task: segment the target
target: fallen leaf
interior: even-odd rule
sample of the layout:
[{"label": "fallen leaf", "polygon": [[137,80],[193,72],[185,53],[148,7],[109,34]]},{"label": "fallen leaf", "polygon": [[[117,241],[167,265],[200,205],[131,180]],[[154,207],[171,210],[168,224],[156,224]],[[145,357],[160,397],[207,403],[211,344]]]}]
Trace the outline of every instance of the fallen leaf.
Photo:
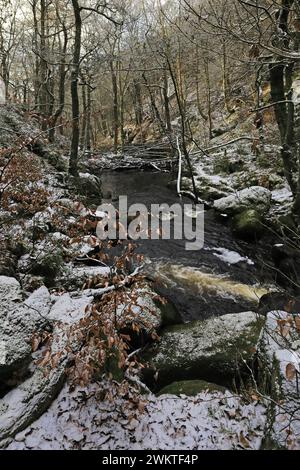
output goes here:
[{"label": "fallen leaf", "polygon": [[291,381],[295,378],[296,374],[296,370],[295,366],[291,363],[289,363],[286,368],[286,378],[290,381]]}]

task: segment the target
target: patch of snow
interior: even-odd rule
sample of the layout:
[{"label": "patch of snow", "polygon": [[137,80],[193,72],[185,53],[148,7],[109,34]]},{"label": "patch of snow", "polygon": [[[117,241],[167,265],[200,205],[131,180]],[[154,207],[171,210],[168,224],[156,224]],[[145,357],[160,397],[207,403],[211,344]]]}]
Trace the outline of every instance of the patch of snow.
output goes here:
[{"label": "patch of snow", "polygon": [[75,323],[79,321],[85,316],[86,308],[90,306],[93,300],[93,297],[83,295],[78,298],[71,298],[70,294],[67,293],[58,298],[52,295],[52,300],[57,299],[48,316],[49,320],[60,321],[67,324],[71,324]]},{"label": "patch of snow", "polygon": [[291,191],[287,188],[280,188],[282,189],[277,189],[272,191],[272,200],[275,202],[279,203],[286,202],[290,202],[293,200],[293,196]]},{"label": "patch of snow", "polygon": [[249,265],[254,265],[253,261],[247,257],[242,256],[238,253],[234,251],[229,250],[225,248],[210,248],[206,250],[213,251],[213,255],[228,264],[233,265],[241,262],[245,262]]},{"label": "patch of snow", "polygon": [[145,449],[168,450],[202,450],[259,449],[263,439],[266,420],[265,406],[257,402],[244,403],[242,399],[228,392],[224,393],[219,392],[213,393],[203,392],[195,397],[176,397],[172,395],[165,395],[158,398],[153,395],[148,396],[144,413],[136,412],[134,418],[132,409],[125,400],[117,397],[111,402],[97,399],[97,385],[93,385],[86,389],[78,389],[73,392],[66,386],[48,411],[34,423],[16,436],[15,440],[8,446],[8,450],[19,449],[60,449],[107,450],[141,450]]}]

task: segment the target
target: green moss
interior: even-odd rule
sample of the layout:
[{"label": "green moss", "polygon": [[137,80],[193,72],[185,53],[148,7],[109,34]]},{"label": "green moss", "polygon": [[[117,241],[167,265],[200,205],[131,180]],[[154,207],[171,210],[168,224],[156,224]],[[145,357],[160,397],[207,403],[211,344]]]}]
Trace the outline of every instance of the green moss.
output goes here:
[{"label": "green moss", "polygon": [[261,238],[265,230],[263,223],[262,218],[258,212],[254,209],[248,209],[237,215],[233,218],[232,223],[232,230],[234,234],[240,238],[247,240],[255,240]]},{"label": "green moss", "polygon": [[52,281],[60,272],[64,263],[63,257],[60,252],[52,254],[47,254],[41,258],[36,260],[31,270],[32,274],[40,276],[44,276],[46,281]]},{"label": "green moss", "polygon": [[160,303],[162,302],[154,300],[154,302],[157,307],[160,311],[161,312],[162,324],[164,326],[182,324],[182,319],[179,313],[176,308],[171,302],[167,302],[166,304]]},{"label": "green moss", "polygon": [[[252,365],[263,322],[266,320],[262,317],[256,321],[254,316],[253,321],[245,321],[241,317],[241,324],[238,314],[200,322],[198,321],[183,325],[176,325],[169,327],[163,332],[161,343],[149,349],[143,358],[151,364],[144,372],[144,376],[149,385],[162,387],[173,381],[190,380],[205,380],[231,387],[234,379],[239,379],[247,370],[245,363]],[[158,376],[157,385],[152,379],[158,370]]]},{"label": "green moss", "polygon": [[183,395],[190,396],[194,396],[202,392],[207,391],[213,392],[217,391],[221,392],[225,392],[226,388],[222,386],[204,381],[205,380],[186,380],[188,381],[173,382],[172,384],[168,385],[159,391],[158,396],[165,394],[170,394],[178,396]]}]

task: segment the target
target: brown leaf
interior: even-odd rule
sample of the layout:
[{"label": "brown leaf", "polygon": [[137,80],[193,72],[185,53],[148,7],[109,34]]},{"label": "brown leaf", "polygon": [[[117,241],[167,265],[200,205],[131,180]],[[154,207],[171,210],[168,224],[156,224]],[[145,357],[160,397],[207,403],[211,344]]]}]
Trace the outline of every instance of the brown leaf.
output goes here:
[{"label": "brown leaf", "polygon": [[300,316],[296,316],[295,318],[295,322],[296,328],[299,332],[300,330]]},{"label": "brown leaf", "polygon": [[35,352],[38,350],[40,343],[40,337],[36,337],[36,335],[32,340],[32,351]]},{"label": "brown leaf", "polygon": [[295,378],[296,374],[296,370],[295,366],[291,363],[289,363],[286,368],[286,378],[290,381],[291,381]]},{"label": "brown leaf", "polygon": [[290,331],[291,327],[290,323],[286,320],[277,320],[277,323],[279,327],[279,331],[281,336],[285,338],[287,337]]},{"label": "brown leaf", "polygon": [[240,442],[244,448],[249,448],[250,444],[249,446],[249,441],[247,440],[243,434],[243,432],[241,432],[239,438]]}]

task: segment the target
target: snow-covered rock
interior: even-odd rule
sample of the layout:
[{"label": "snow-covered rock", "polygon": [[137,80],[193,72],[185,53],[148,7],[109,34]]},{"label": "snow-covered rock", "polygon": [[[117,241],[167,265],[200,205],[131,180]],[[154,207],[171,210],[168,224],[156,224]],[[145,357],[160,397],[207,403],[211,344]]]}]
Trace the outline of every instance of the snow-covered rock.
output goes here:
[{"label": "snow-covered rock", "polygon": [[0,276],[0,311],[2,312],[5,310],[7,310],[15,305],[15,303],[22,301],[22,292],[20,284],[15,278],[4,276]]},{"label": "snow-covered rock", "polygon": [[[145,397],[145,411],[133,414],[132,407],[128,406],[128,401],[117,396],[110,402],[97,399],[99,386],[95,384],[86,389],[77,389],[71,393],[67,385],[46,413],[23,431],[17,434],[13,442],[8,446],[8,450],[24,450],[29,449],[42,450],[70,450],[79,448],[83,450],[144,450],[148,449],[165,450],[200,450],[259,449],[262,443],[266,421],[266,411],[263,405],[255,401],[246,404],[241,397],[234,396],[229,392],[203,392],[194,397],[178,397],[171,395],[156,397],[152,395]],[[81,397],[86,397],[83,402]]]},{"label": "snow-covered rock", "polygon": [[71,178],[71,182],[76,186],[81,193],[86,195],[88,196],[92,196],[99,197],[99,201],[101,202],[101,180],[96,176],[89,173],[80,173],[78,178]]},{"label": "snow-covered rock", "polygon": [[271,192],[267,189],[263,187],[258,186],[254,186],[237,192],[224,198],[219,199],[214,202],[214,208],[219,212],[231,215],[242,212],[247,209],[255,209],[261,212],[266,212],[270,208],[271,200]]},{"label": "snow-covered rock", "polygon": [[[268,313],[266,322],[261,339],[259,347],[259,356],[268,380],[273,384],[272,396],[276,399],[269,402],[269,415],[272,419],[273,426],[271,433],[272,439],[277,442],[277,446],[287,447],[293,449],[300,449],[300,409],[299,405],[300,393],[299,387],[300,365],[300,315],[293,315],[287,312],[278,310],[274,311]],[[286,433],[287,428],[290,431]]]},{"label": "snow-covered rock", "polygon": [[34,333],[45,328],[48,323],[48,316],[51,305],[51,299],[48,291],[44,286],[35,292],[25,301],[21,303],[21,289],[19,284],[15,279],[5,279],[0,279],[0,343],[1,347],[0,362],[0,380],[6,378],[15,371],[21,370],[28,365],[31,360],[31,341]]},{"label": "snow-covered rock", "polygon": [[75,323],[79,321],[85,316],[86,310],[91,304],[93,300],[93,297],[83,295],[77,298],[72,298],[68,292],[58,298],[56,296],[52,296],[52,300],[56,300],[48,316],[49,320],[62,322],[66,324],[71,324]]},{"label": "snow-covered rock", "polygon": [[47,370],[42,367],[35,367],[31,376],[20,385],[9,392],[0,401],[0,448],[5,447],[16,434],[24,429],[37,419],[48,408],[63,386],[65,378],[65,370],[67,358],[67,353],[63,351],[63,344],[61,336],[61,331],[58,330],[54,332],[54,340],[52,346],[52,350],[61,351],[61,355],[55,367]]},{"label": "snow-covered rock", "polygon": [[154,301],[153,297],[157,296],[154,292],[147,288],[140,289],[134,289],[126,294],[123,302],[117,306],[117,316],[119,317],[126,316],[128,324],[137,319],[143,330],[156,330],[160,328],[162,324],[162,316],[159,308]]},{"label": "snow-covered rock", "polygon": [[252,312],[243,313],[226,315],[216,318],[212,318],[205,321],[196,321],[189,324],[172,326],[166,329],[162,334],[160,342],[152,347],[146,354],[146,358],[150,363],[150,367],[145,370],[145,379],[149,382],[153,381],[154,376],[158,371],[157,382],[161,387],[177,380],[202,379],[219,384],[230,385],[237,372],[242,372],[245,363],[251,362],[258,343],[264,319]]},{"label": "snow-covered rock", "polygon": [[97,279],[99,283],[103,278],[103,280],[109,275],[110,271],[110,267],[100,266],[75,266],[71,263],[66,265],[61,277],[59,278],[59,282],[66,287],[68,287],[73,290],[77,288],[82,289],[85,284],[91,279]]}]

